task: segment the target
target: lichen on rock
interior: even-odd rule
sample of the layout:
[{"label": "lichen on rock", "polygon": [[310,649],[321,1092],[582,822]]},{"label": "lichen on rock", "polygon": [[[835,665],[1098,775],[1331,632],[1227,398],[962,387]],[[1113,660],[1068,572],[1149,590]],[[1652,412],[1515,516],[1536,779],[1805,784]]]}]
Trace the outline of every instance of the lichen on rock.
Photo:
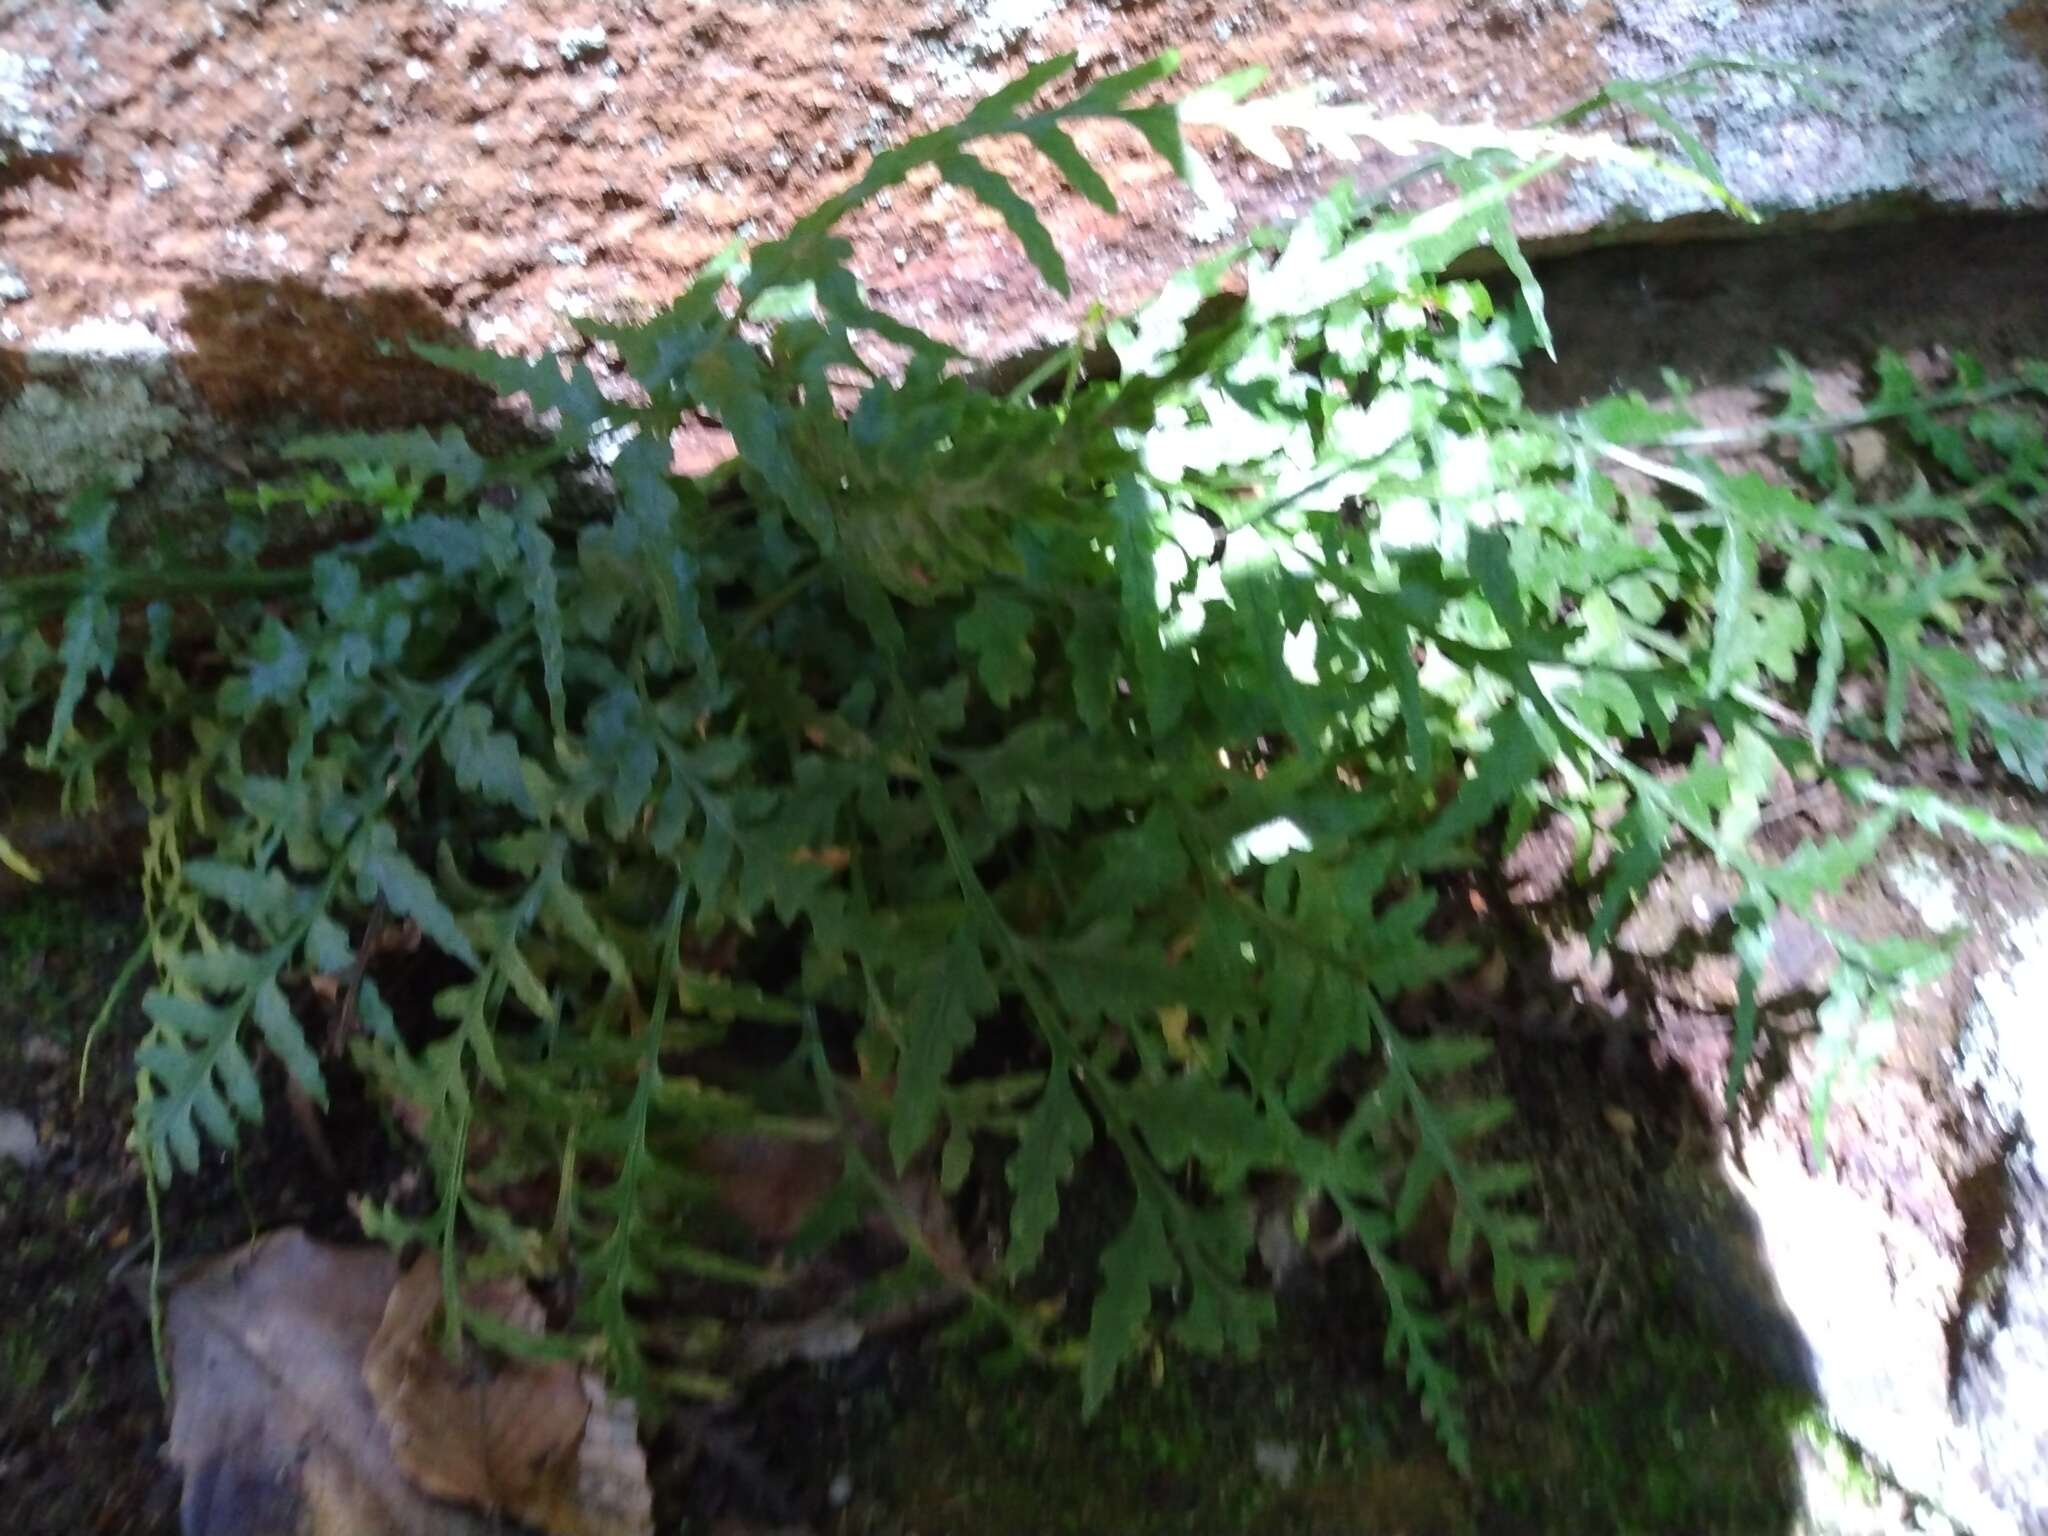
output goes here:
[{"label": "lichen on rock", "polygon": [[[1906,199],[1957,208],[2038,207],[2048,191],[2048,75],[2012,23],[2012,0],[1921,0],[1914,4],[1872,4],[1864,0],[1616,0],[1613,24],[1600,36],[1599,52],[1618,79],[1647,79],[1703,58],[1741,59],[1776,66],[1775,72],[1727,77],[1696,101],[1674,107],[1712,148],[1733,190],[1763,211],[1808,214]],[[1700,193],[1667,180],[1604,167],[1583,179],[1571,222],[1595,223],[1627,214],[1651,224],[1706,207]]]},{"label": "lichen on rock", "polygon": [[0,49],[0,164],[13,153],[48,153],[55,148],[51,125],[33,111],[29,88],[49,74],[49,60]]},{"label": "lichen on rock", "polygon": [[134,486],[149,465],[171,451],[172,437],[183,419],[179,411],[156,398],[143,371],[99,364],[74,367],[31,354],[30,369],[44,375],[30,380],[0,414],[0,474],[29,491],[61,498],[100,480],[119,490]]}]

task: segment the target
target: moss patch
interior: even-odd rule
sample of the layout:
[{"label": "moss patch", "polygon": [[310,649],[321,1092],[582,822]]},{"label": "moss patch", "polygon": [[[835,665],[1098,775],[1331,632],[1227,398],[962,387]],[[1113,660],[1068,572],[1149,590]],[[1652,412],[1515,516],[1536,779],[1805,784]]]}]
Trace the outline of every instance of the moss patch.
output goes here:
[{"label": "moss patch", "polygon": [[[1476,1421],[1474,1478],[1460,1480],[1419,1427],[1405,1389],[1377,1369],[1378,1323],[1337,1294],[1301,1309],[1266,1359],[1244,1366],[1167,1362],[1155,1380],[1121,1392],[1093,1426],[1080,1423],[1075,1384],[1046,1372],[992,1378],[957,1353],[910,1364],[890,1387],[858,1401],[851,1498],[835,1529],[875,1536],[957,1530],[1027,1533],[1343,1532],[1516,1532],[1528,1536],[1578,1536],[1587,1531],[1767,1536],[1800,1528],[1796,1439],[1811,1422],[1805,1399],[1764,1379],[1718,1344],[1661,1277],[1642,1298],[1631,1325],[1579,1370],[1536,1390],[1468,1364]],[[1259,1467],[1262,1444],[1291,1453],[1296,1473],[1289,1487]]]},{"label": "moss patch", "polygon": [[1711,1336],[1678,1297],[1668,1275],[1656,1274],[1634,1325],[1582,1379],[1524,1405],[1488,1448],[1480,1472],[1490,1503],[1507,1528],[1529,1532],[1702,1533],[1769,1533],[1795,1530],[1800,1507],[1794,1442],[1811,1411],[1807,1397],[1761,1376]]}]

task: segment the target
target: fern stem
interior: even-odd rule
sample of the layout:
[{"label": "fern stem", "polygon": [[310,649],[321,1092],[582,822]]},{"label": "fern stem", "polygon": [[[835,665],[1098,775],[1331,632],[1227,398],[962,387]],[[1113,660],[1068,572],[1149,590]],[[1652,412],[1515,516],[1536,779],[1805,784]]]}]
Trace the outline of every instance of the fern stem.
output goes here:
[{"label": "fern stem", "polygon": [[89,1028],[81,1049],[76,1101],[82,1105],[85,1097],[92,1055],[97,1040],[112,1019],[135,976],[150,956],[152,948],[152,934],[146,928],[144,934],[135,946],[117,974]]},{"label": "fern stem", "polygon": [[457,1242],[473,1108],[468,1092],[461,1093],[450,1138],[450,1151],[438,1215],[438,1255],[442,1286],[443,1344],[451,1358],[459,1350],[466,1307],[461,1293],[459,1256]]},{"label": "fern stem", "polygon": [[[151,1245],[147,1293],[147,1305],[153,1366],[161,1399],[168,1404],[171,1400],[171,1381],[164,1327],[164,1310],[162,1286],[162,1263],[164,1240],[159,1190],[160,1176],[155,1168],[146,1136],[140,1134],[139,1128],[130,1138],[144,1176],[146,1206],[150,1229]],[[148,1092],[146,1081],[138,1079],[138,1100],[146,1101]]]},{"label": "fern stem", "polygon": [[[1728,689],[1729,697],[1791,732],[1803,734],[1807,728],[1804,719],[1788,708],[1749,685],[1735,684]],[[1688,658],[1682,645],[1655,627],[1637,622],[1628,622],[1626,629],[1631,639],[1671,660],[1682,663]]]},{"label": "fern stem", "polygon": [[904,1203],[894,1187],[863,1152],[855,1138],[843,1133],[850,1116],[840,1106],[841,1090],[826,1056],[815,1009],[805,1010],[806,1046],[825,1111],[843,1128],[840,1137],[843,1152],[886,1213],[902,1241],[978,1311],[996,1321],[1022,1353],[1039,1364],[1058,1364],[1029,1324],[977,1282],[971,1272],[942,1264],[914,1214],[904,1208]]},{"label": "fern stem", "polygon": [[0,583],[0,614],[27,613],[32,602],[43,607],[60,606],[89,591],[116,602],[145,598],[185,598],[215,596],[284,596],[311,590],[312,575],[308,568],[224,572],[197,567],[181,567],[164,570],[120,567],[106,569],[54,572],[18,577]]},{"label": "fern stem", "polygon": [[1351,978],[1360,987],[1382,1058],[1408,1106],[1419,1135],[1450,1182],[1461,1206],[1470,1212],[1474,1227],[1486,1239],[1498,1265],[1509,1264],[1518,1247],[1497,1225],[1485,1200],[1471,1191],[1464,1162],[1436,1114],[1407,1053],[1408,1041],[1395,1027],[1381,1004],[1373,978],[1346,956],[1301,932],[1296,924],[1269,911],[1245,893],[1225,884],[1212,887],[1275,937],[1304,951],[1324,965]]},{"label": "fern stem", "polygon": [[640,1214],[640,1186],[649,1154],[648,1137],[654,1099],[662,1079],[660,1059],[667,1016],[676,990],[675,979],[687,905],[688,884],[678,881],[662,924],[663,937],[650,1016],[643,1027],[645,1032],[633,1096],[625,1112],[626,1142],[618,1176],[610,1188],[617,1203],[617,1219],[599,1254],[604,1267],[597,1294],[600,1316],[622,1385],[637,1395],[644,1381],[645,1367],[624,1325],[626,1293],[632,1268],[635,1230]]},{"label": "fern stem", "polygon": [[1906,417],[1970,408],[2036,392],[2025,380],[2011,379],[1972,389],[1956,389],[1897,405],[1873,407],[1859,412],[1822,418],[1779,417],[1734,427],[1690,429],[1648,440],[1635,446],[1676,450],[1723,449],[1757,445],[1782,436],[1832,436]]}]

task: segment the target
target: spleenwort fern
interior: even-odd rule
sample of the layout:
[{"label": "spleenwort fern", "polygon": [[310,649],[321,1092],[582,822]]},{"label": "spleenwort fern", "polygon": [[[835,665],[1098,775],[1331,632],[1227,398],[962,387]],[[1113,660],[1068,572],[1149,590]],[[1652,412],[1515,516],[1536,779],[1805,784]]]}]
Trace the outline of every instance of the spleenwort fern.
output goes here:
[{"label": "spleenwort fern", "polygon": [[[1604,947],[1678,847],[1701,847],[1737,878],[1734,1101],[1758,1026],[1756,994],[1777,913],[1817,914],[1903,816],[2041,852],[2039,838],[1834,760],[1847,738],[1900,745],[1916,692],[1937,700],[1958,753],[1986,744],[2021,779],[2048,780],[2048,739],[2034,687],[1991,675],[1943,631],[2007,589],[1986,509],[2031,526],[2048,472],[2038,424],[1993,402],[2048,394],[2039,370],[1929,393],[1890,358],[1859,424],[1896,424],[1939,476],[1889,503],[1861,502],[1796,364],[1773,422],[1818,497],[1715,461],[1723,436],[1631,397],[1552,417],[1524,406],[1514,364],[1550,333],[1506,211],[1514,190],[1568,162],[1618,163],[1686,178],[1740,211],[1651,89],[1624,86],[1533,130],[1453,129],[1228,80],[1177,106],[1138,102],[1171,61],[1107,77],[1051,104],[1073,64],[1043,64],[951,126],[879,156],[857,183],[751,253],[729,252],[662,312],[585,326],[640,386],[613,400],[584,361],[421,348],[425,356],[531,404],[545,440],[487,457],[458,430],[308,440],[302,478],[250,489],[240,515],[368,509],[372,531],[292,567],[258,564],[251,530],[234,530],[219,569],[123,560],[103,496],[71,509],[74,570],[0,577],[0,747],[61,775],[75,804],[118,774],[147,807],[151,1034],[138,1053],[137,1141],[153,1179],[192,1169],[260,1112],[258,1042],[316,1099],[342,1043],[425,1152],[431,1201],[364,1211],[371,1231],[439,1251],[450,1323],[512,1348],[597,1349],[635,1392],[720,1391],[716,1335],[652,1320],[707,1287],[774,1285],[778,1269],[718,1240],[717,1190],[695,1159],[712,1135],[842,1140],[849,1195],[881,1199],[914,1256],[1023,1353],[1077,1365],[1088,1411],[1163,1337],[1207,1353],[1253,1349],[1275,1309],[1253,1259],[1253,1182],[1281,1174],[1343,1221],[1385,1294],[1385,1345],[1460,1466],[1470,1457],[1446,1327],[1406,1245],[1427,1208],[1446,1213],[1451,1265],[1488,1275],[1498,1306],[1540,1333],[1562,1277],[1524,1200],[1533,1174],[1492,1150],[1508,1106],[1484,1089],[1485,1040],[1397,1024],[1396,1000],[1468,966],[1435,912],[1442,879],[1551,814],[1614,837],[1589,936]],[[1209,176],[1183,130],[1214,129],[1283,164],[1290,135],[1342,156],[1369,142],[1445,175],[1448,196],[1413,210],[1340,186],[1290,231],[1249,236],[1106,329],[1115,375],[1088,378],[1077,343],[1000,393],[968,377],[951,349],[867,304],[836,225],[861,202],[924,171],[990,206],[1057,292],[1068,273],[1035,209],[977,148],[1017,136],[1101,208],[1117,200],[1069,132],[1089,119],[1124,125],[1198,186]],[[1837,950],[1814,1121],[1895,994],[1941,955],[1820,927]],[[1123,1202],[1086,1302],[1045,1303],[1044,1255],[1083,1164]],[[519,1338],[461,1301],[468,1267],[563,1274],[577,1300],[568,1341]],[[977,1267],[922,1230],[898,1183],[931,1169],[947,1197],[974,1179],[1007,1200],[1006,1239]],[[1785,775],[1838,782],[1869,816],[1846,836],[1773,858],[1756,843],[1765,801]],[[389,927],[433,951],[431,1011],[379,989],[378,940]],[[1591,110],[1635,104],[1677,138],[1682,164],[1581,131]],[[674,430],[708,416],[733,434],[736,456],[704,477],[669,472]],[[1444,267],[1479,244],[1496,250],[1521,293],[1513,315]],[[1885,698],[1869,720],[1846,710],[1845,680],[1876,673]]]}]

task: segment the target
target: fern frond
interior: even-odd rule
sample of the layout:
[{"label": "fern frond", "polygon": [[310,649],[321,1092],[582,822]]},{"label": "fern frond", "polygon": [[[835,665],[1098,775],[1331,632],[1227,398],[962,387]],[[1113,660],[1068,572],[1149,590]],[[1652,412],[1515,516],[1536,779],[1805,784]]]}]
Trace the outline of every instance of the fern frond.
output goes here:
[{"label": "fern frond", "polygon": [[[1804,373],[1787,361],[1785,410],[1760,430],[1797,450],[1809,481],[1785,484],[1718,465],[1726,435],[1632,395],[1554,417],[1527,408],[1514,370],[1542,298],[1508,220],[1515,191],[1567,162],[1669,175],[1737,211],[1699,141],[1653,92],[1622,85],[1535,128],[1458,128],[1229,78],[1181,103],[1150,99],[1171,58],[1079,85],[1064,57],[1038,65],[955,123],[878,156],[853,185],[753,252],[727,251],[660,313],[581,329],[615,350],[639,389],[609,399],[585,362],[422,346],[422,356],[531,404],[547,440],[487,457],[457,431],[319,438],[294,451],[329,468],[251,492],[253,505],[375,506],[381,524],[296,566],[199,569],[118,554],[104,495],[69,509],[70,570],[0,575],[0,748],[63,777],[74,802],[123,773],[146,805],[151,1032],[137,1055],[137,1142],[154,1182],[260,1115],[260,1049],[317,1097],[326,1071],[295,1011],[300,976],[350,977],[354,1061],[414,1131],[434,1189],[425,1209],[365,1208],[370,1230],[439,1255],[447,1325],[520,1350],[595,1348],[635,1393],[723,1391],[717,1350],[656,1317],[718,1287],[774,1284],[761,1244],[724,1225],[698,1156],[712,1135],[826,1126],[845,1140],[844,1179],[810,1236],[823,1242],[865,1198],[892,1214],[910,1257],[887,1285],[944,1283],[1027,1357],[1078,1364],[1084,1410],[1099,1411],[1135,1360],[1251,1350],[1275,1313],[1254,1256],[1249,1190],[1279,1176],[1334,1204],[1386,1299],[1386,1349],[1459,1467],[1472,1464],[1451,1333],[1400,1247],[1440,1207],[1453,1263],[1484,1259],[1499,1309],[1540,1335],[1562,1278],[1529,1207],[1533,1170],[1502,1155],[1483,1039],[1396,1026],[1394,1002],[1473,963],[1436,914],[1444,881],[1555,812],[1576,828],[1588,869],[1597,825],[1615,832],[1588,938],[1609,945],[1672,856],[1696,848],[1737,886],[1731,1108],[1764,1023],[1756,999],[1775,920],[1804,916],[1841,956],[1821,1018],[1817,1118],[1882,1043],[1890,1000],[1941,962],[1940,946],[1863,944],[1825,925],[1825,894],[1872,861],[1901,817],[2039,855],[2048,841],[1936,796],[1833,766],[1844,732],[1902,743],[1916,701],[1931,697],[1959,754],[1987,745],[2021,778],[2048,780],[2039,689],[1992,673],[1955,641],[1964,614],[2015,590],[1984,509],[2032,517],[2048,480],[2039,428],[2000,404],[2048,387],[2039,369],[1930,388],[1887,357],[1862,423],[1894,422],[1931,467],[1907,497],[1858,505]],[[988,149],[1009,138],[1106,210],[1118,195],[1083,151],[1082,125],[1121,126],[1210,196],[1198,135],[1218,132],[1271,161],[1377,145],[1446,175],[1448,196],[1404,211],[1340,186],[1288,231],[1233,243],[1103,332],[1119,368],[1089,379],[1081,341],[1004,395],[968,379],[954,350],[868,302],[838,226],[860,202],[925,172],[981,201],[1055,289],[1069,279],[1052,227]],[[1103,1178],[1129,1200],[1082,1316],[1010,1307],[1003,1292],[1039,1269],[1075,1180]],[[934,1176],[941,1199],[1001,1165],[1008,1247],[986,1273],[906,1216],[897,1182]],[[560,1274],[580,1301],[572,1337],[544,1346],[466,1310],[468,1270]],[[1757,843],[1769,798],[1789,775],[1834,779],[1870,811],[1846,836],[1767,853]],[[435,953],[431,1010],[378,971],[372,932],[388,919]],[[699,478],[670,473],[671,434],[699,414],[732,433],[733,460]],[[1521,286],[1521,318],[1446,268],[1490,244]],[[1644,112],[1683,163],[1584,131],[1592,109]],[[208,621],[220,666],[184,666],[177,614]],[[1848,708],[1861,675],[1884,681],[1875,720]]]}]

